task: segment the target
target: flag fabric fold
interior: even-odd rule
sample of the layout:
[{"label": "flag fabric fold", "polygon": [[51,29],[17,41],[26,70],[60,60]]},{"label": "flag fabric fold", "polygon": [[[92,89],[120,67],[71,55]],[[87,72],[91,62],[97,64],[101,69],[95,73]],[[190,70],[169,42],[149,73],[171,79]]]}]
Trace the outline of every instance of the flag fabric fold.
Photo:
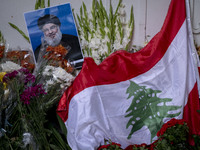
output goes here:
[{"label": "flag fabric fold", "polygon": [[121,144],[123,149],[129,145],[145,143],[149,144],[156,140],[156,134],[160,129],[163,124],[173,118],[180,119],[185,119],[188,123],[192,134],[200,134],[200,116],[197,111],[200,107],[198,90],[199,84],[198,63],[198,58],[193,48],[189,30],[189,20],[186,15],[186,10],[185,0],[172,0],[170,4],[166,18],[161,29],[143,49],[135,53],[129,53],[125,51],[117,51],[105,59],[100,65],[96,65],[92,58],[85,58],[82,69],[70,87],[64,93],[59,103],[57,110],[58,115],[63,119],[68,130],[67,139],[70,146],[73,150],[90,150],[97,149],[102,144],[104,144],[104,139]]}]

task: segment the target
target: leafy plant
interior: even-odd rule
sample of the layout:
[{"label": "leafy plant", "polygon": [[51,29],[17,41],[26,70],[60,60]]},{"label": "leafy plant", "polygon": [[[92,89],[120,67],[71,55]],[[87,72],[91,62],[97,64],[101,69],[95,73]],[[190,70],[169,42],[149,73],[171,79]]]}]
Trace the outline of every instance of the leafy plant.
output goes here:
[{"label": "leafy plant", "polygon": [[9,21],[9,25],[20,33],[25,39],[29,44],[30,42],[29,37],[21,30],[14,24],[10,22]]},{"label": "leafy plant", "polygon": [[[36,0],[35,6],[35,10],[42,8],[45,8],[46,7],[45,2],[45,0]],[[47,0],[47,7],[50,7],[50,0]]]},{"label": "leafy plant", "polygon": [[[67,150],[71,150],[67,143],[66,136],[66,128],[61,121],[59,117],[53,117],[57,115],[56,114],[55,109],[59,100],[62,95],[62,90],[60,87],[60,83],[55,83],[47,88],[47,92],[44,91],[43,87],[40,83],[38,79],[35,79],[35,76],[25,69],[22,69],[5,74],[4,75],[3,79],[0,83],[0,109],[1,107],[0,116],[0,149],[25,149],[29,150],[36,149],[41,149],[48,150],[52,149]],[[5,86],[3,83],[6,83],[6,88]],[[6,90],[8,93],[7,95]]]},{"label": "leafy plant", "polygon": [[130,13],[130,18],[129,22],[125,22],[124,20],[125,15],[123,12],[125,6],[123,5],[122,0],[119,0],[118,4],[115,11],[113,9],[111,1],[110,2],[110,6],[109,11],[106,11],[106,10],[103,4],[102,0],[93,0],[92,3],[92,8],[90,13],[88,13],[86,6],[84,2],[83,3],[80,9],[80,15],[76,15],[78,24],[77,25],[80,38],[81,45],[84,55],[87,56],[93,57],[96,63],[100,63],[102,61],[112,53],[117,50],[122,49],[129,50],[131,45],[132,36],[133,32],[134,24],[133,5]]},{"label": "leafy plant", "polygon": [[[123,150],[121,147],[121,145],[117,143],[115,143],[109,140],[110,141],[106,140],[105,141],[105,145],[100,146],[97,150]],[[107,145],[107,143],[108,143],[108,144]]]},{"label": "leafy plant", "polygon": [[156,143],[155,141],[155,145],[154,149],[157,150],[161,150],[172,149],[170,150],[185,149],[183,150],[191,149],[191,148],[188,141],[189,132],[189,128],[186,123],[180,120],[171,119],[168,123],[167,123],[163,125],[161,129],[158,133],[159,137],[157,141]]},{"label": "leafy plant", "polygon": [[1,31],[0,32],[0,43],[4,43],[4,45],[6,41],[5,40],[3,35]]}]

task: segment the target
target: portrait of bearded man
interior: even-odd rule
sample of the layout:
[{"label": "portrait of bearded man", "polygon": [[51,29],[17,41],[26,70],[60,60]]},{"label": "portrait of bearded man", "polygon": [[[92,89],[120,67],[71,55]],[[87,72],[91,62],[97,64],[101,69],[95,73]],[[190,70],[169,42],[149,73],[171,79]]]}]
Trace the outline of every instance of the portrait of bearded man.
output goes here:
[{"label": "portrait of bearded man", "polygon": [[65,57],[66,59],[71,61],[84,59],[83,58],[81,51],[80,45],[78,37],[73,35],[67,34],[62,34],[62,33],[60,29],[61,23],[58,17],[54,15],[50,14],[46,14],[38,19],[37,24],[39,28],[43,33],[43,37],[41,39],[41,45],[38,46],[34,51],[36,61],[42,57],[45,52],[45,48],[49,47],[47,46],[52,46],[54,47],[60,45],[60,44],[68,50],[68,52],[66,56]]}]

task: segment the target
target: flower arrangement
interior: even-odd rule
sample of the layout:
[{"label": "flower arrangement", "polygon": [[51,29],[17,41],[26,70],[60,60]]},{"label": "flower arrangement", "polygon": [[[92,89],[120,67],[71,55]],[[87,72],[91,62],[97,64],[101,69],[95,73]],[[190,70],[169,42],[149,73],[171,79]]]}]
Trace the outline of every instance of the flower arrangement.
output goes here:
[{"label": "flower arrangement", "polygon": [[[33,57],[32,51],[28,50],[30,49],[25,50],[20,48],[14,49],[10,49],[6,43],[6,40],[5,40],[3,35],[0,30],[0,71],[3,71],[1,70],[8,72],[11,70],[16,69],[20,69],[22,67],[29,69],[32,73],[35,68],[35,65]],[[13,69],[11,68],[14,67]]]},{"label": "flower arrangement", "polygon": [[[13,149],[19,148],[24,149],[49,149],[60,148],[67,149],[68,146],[65,138],[62,138],[62,131],[56,131],[58,127],[53,125],[56,121],[53,123],[48,120],[47,121],[48,113],[52,108],[56,106],[62,94],[62,88],[60,88],[60,83],[54,81],[50,86],[46,86],[39,81],[38,76],[33,75],[28,69],[23,68],[7,73],[1,73],[1,80],[0,85],[1,93],[0,92],[1,101],[0,106],[1,110],[0,114],[1,118],[0,123],[0,147],[6,149],[12,148]],[[59,123],[62,123],[61,119]]]},{"label": "flower arrangement", "polygon": [[[59,149],[69,150],[70,148],[67,143],[65,136],[67,133],[65,126],[58,116],[52,123],[47,114],[55,107],[63,92],[73,81],[76,75],[74,73],[73,67],[69,65],[67,61],[56,61],[60,59],[59,55],[68,52],[61,46],[57,47],[47,47],[48,55],[44,56],[43,64],[39,70],[33,73],[33,68],[26,67],[26,62],[15,63],[13,56],[20,57],[18,59],[23,60],[24,53],[20,54],[20,52],[13,52],[9,55],[10,60],[8,60],[0,64],[0,132],[0,150],[9,149]],[[133,7],[131,8],[130,19],[128,23],[125,20],[125,7],[120,0],[114,13],[111,3],[109,13],[107,13],[103,5],[102,1],[93,0],[91,12],[91,17],[89,14],[84,3],[80,10],[80,16],[77,15],[78,23],[78,29],[83,52],[85,56],[90,56],[94,58],[97,63],[99,63],[116,50],[123,49],[130,50],[134,24],[133,11]],[[166,123],[157,134],[158,140],[154,141],[151,145],[143,144],[137,144],[128,146],[125,150],[144,150],[153,149],[157,150],[174,149],[200,149],[200,135],[194,135],[193,137],[195,142],[194,146],[189,145],[188,141],[189,129],[185,121],[173,119]],[[111,149],[116,150],[122,149],[120,144],[109,141],[110,142],[100,146],[97,150],[106,150]],[[41,1],[37,0],[36,3],[35,9],[44,8],[44,0]],[[3,58],[5,50],[5,44],[0,44],[0,60]],[[2,35],[0,31],[0,43],[5,43]],[[54,125],[57,119],[58,121],[59,127]],[[48,5],[50,5],[50,0],[48,0]],[[16,26],[11,26],[13,27],[17,29]]]},{"label": "flower arrangement", "polygon": [[102,61],[108,56],[115,51],[121,49],[129,50],[131,46],[132,42],[131,43],[132,38],[134,25],[133,6],[132,6],[130,14],[130,19],[127,23],[126,21],[126,17],[125,6],[122,2],[122,0],[119,0],[119,1],[116,9],[114,13],[112,5],[110,0],[110,6],[109,13],[108,13],[103,5],[102,0],[98,1],[97,0],[93,0],[92,4],[91,13],[88,13],[86,7],[84,3],[80,9],[80,15],[77,15],[78,23],[78,30],[82,49],[85,56],[89,56],[93,58],[94,58],[95,62],[98,64]]},{"label": "flower arrangement", "polygon": [[5,59],[8,61],[11,61],[17,64],[18,64],[23,67],[29,69],[32,73],[35,67],[35,65],[30,53],[28,50],[12,50],[7,52],[6,53]]},{"label": "flower arrangement", "polygon": [[53,66],[58,66],[64,69],[66,72],[71,73],[74,71],[73,67],[71,65],[64,57],[68,52],[68,50],[64,47],[61,45],[60,45],[53,47],[54,46],[49,46],[46,48],[46,52],[43,57],[44,59],[48,60],[49,64]]},{"label": "flower arrangement", "polygon": [[[63,122],[60,117],[56,115],[56,110],[58,102],[66,88],[71,85],[75,77],[74,71],[73,67],[68,65],[63,68],[59,65],[53,65],[51,64],[53,60],[52,57],[47,58],[43,58],[40,62],[41,64],[39,68],[31,68],[24,65],[21,61],[23,58],[27,58],[31,60],[33,56],[28,54],[26,51],[11,51],[5,54],[3,60],[0,64],[0,150],[9,149],[25,149],[29,150],[36,149],[43,149],[47,150],[54,149],[63,149],[67,150],[71,148],[67,144],[66,136],[66,128]],[[58,50],[63,50],[63,47],[58,47]],[[53,58],[58,58],[59,54],[58,54]]]},{"label": "flower arrangement", "polygon": [[[168,149],[175,150],[181,149],[188,150],[198,150],[200,147],[200,136],[198,135],[193,135],[193,136],[195,143],[194,145],[190,145],[189,142],[189,136],[191,136],[189,132],[189,127],[188,127],[186,122],[182,119],[179,120],[174,118],[167,122],[168,123],[163,124],[162,128],[157,133],[157,135],[158,139],[152,143],[153,144],[148,145],[144,143],[131,145],[125,148],[125,150],[164,150]],[[109,144],[103,145],[98,148],[98,150],[107,150],[114,149],[112,150],[122,149],[120,144],[109,142],[112,144]],[[113,148],[110,147],[112,146]]]},{"label": "flower arrangement", "polygon": [[[112,150],[110,149],[115,150],[122,150],[122,148],[119,148],[122,146],[120,144],[109,141],[109,144],[104,145],[100,146],[97,150],[105,150],[109,149]],[[106,140],[106,142],[107,142],[107,141]]]}]

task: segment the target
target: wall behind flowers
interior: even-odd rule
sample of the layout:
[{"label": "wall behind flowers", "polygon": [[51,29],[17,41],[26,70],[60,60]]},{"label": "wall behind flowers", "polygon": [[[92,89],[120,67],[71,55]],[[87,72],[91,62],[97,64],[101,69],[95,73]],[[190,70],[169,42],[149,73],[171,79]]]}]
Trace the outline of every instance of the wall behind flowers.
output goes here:
[{"label": "wall behind flowers", "polygon": [[[162,25],[168,9],[171,0],[122,0],[125,5],[125,9],[128,20],[131,8],[131,5],[133,5],[134,11],[135,23],[134,36],[133,45],[143,46],[146,42],[150,41],[153,36],[159,31]],[[24,48],[31,48],[30,44],[14,29],[7,23],[10,22],[16,25],[24,32],[28,35],[23,14],[25,12],[32,11],[34,10],[35,0],[30,1],[24,0],[0,0],[0,30],[3,34],[7,42],[11,48],[15,48],[19,47]],[[200,19],[199,15],[200,0],[190,0],[191,13],[191,17],[193,28],[195,42],[199,47],[200,43]],[[51,0],[51,6],[53,6],[70,2],[73,9],[76,14],[79,14],[79,10],[82,4],[82,0]],[[90,6],[91,8],[92,0],[83,0],[89,10]],[[110,1],[108,0],[102,0],[106,8],[109,9],[109,5]],[[114,9],[118,3],[118,0],[111,0]]]},{"label": "wall behind flowers", "polygon": [[[134,45],[143,46],[146,42],[150,41],[153,36],[159,31],[162,26],[165,17],[171,0],[123,0],[125,7],[127,18],[128,20],[131,8],[131,5],[133,5],[134,11],[135,23],[134,38],[133,43]],[[16,25],[23,31],[28,35],[23,14],[26,12],[34,10],[35,0],[30,1],[24,0],[1,0],[0,5],[0,30],[3,34],[7,42],[11,48],[21,47],[22,48],[31,48],[30,44],[14,29],[7,23],[10,22]],[[200,7],[200,0],[190,0],[191,18],[193,29],[195,43],[199,46],[200,44],[200,19],[199,15]],[[76,14],[79,14],[79,10],[82,4],[82,0],[51,0],[51,6],[53,6],[70,2],[73,9]],[[84,0],[84,2],[89,10],[90,6],[91,8],[92,0]],[[102,0],[106,8],[109,9],[109,5],[110,1],[108,0]],[[111,0],[114,9],[118,3],[118,0]]]},{"label": "wall behind flowers", "polygon": [[[125,9],[128,20],[131,8],[131,5],[133,5],[134,11],[135,23],[135,27],[133,44],[141,46],[144,46],[145,42],[149,41],[160,29],[163,23],[164,19],[166,15],[170,0],[122,0],[125,5]],[[22,48],[31,48],[30,44],[14,29],[7,23],[10,22],[16,25],[23,31],[28,35],[23,14],[25,12],[32,11],[34,10],[35,0],[30,1],[24,0],[1,0],[0,5],[0,30],[3,34],[7,42],[11,48],[17,48],[18,46]],[[51,0],[51,6],[53,6],[70,2],[73,9],[74,9],[75,13],[79,14],[79,9],[82,4],[82,0]],[[91,8],[92,0],[83,0],[89,10],[90,6]],[[108,10],[110,1],[108,0],[103,0],[105,6]],[[113,7],[114,9],[118,3],[118,0],[111,0]]]}]

